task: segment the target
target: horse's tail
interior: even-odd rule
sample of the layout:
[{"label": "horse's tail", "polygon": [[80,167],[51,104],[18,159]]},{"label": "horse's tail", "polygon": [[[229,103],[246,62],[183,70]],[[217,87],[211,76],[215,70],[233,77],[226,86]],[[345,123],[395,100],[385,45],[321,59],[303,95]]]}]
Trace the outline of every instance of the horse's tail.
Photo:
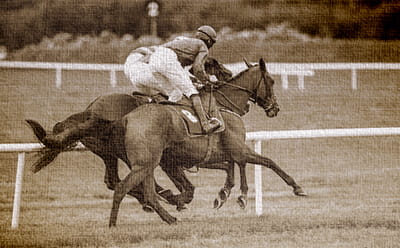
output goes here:
[{"label": "horse's tail", "polygon": [[43,139],[46,137],[47,133],[45,129],[37,122],[33,120],[27,119],[26,121],[29,125],[40,142],[43,142]]},{"label": "horse's tail", "polygon": [[53,149],[45,147],[39,153],[39,159],[37,159],[33,165],[32,164],[31,171],[34,173],[36,173],[49,164],[58,156],[58,154],[62,152],[62,150],[57,149]]},{"label": "horse's tail", "polygon": [[[39,171],[53,161],[62,150],[45,147],[39,153],[39,159],[32,165],[31,170],[35,173]],[[26,120],[26,121],[29,125],[33,131],[38,140],[43,143],[43,141],[47,134],[46,130],[37,122],[33,120]]]}]

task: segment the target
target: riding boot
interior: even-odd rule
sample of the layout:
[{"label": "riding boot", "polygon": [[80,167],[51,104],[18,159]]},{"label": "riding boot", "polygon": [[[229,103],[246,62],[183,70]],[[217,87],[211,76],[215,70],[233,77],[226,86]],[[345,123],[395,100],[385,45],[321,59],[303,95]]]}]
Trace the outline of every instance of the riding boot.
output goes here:
[{"label": "riding boot", "polygon": [[221,125],[221,123],[218,119],[214,118],[208,119],[205,112],[199,95],[195,94],[197,95],[193,95],[189,98],[192,100],[193,106],[194,109],[196,113],[200,120],[200,123],[204,132],[204,133],[208,134],[213,132],[218,129]]}]

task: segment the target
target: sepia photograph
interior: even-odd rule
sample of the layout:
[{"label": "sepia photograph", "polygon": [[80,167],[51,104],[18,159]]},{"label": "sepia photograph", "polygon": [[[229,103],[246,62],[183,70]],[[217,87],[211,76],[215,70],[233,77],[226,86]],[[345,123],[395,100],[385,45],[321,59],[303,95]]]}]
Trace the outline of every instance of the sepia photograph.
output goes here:
[{"label": "sepia photograph", "polygon": [[0,247],[226,248],[235,247],[400,248],[400,1],[394,0],[0,0]]}]

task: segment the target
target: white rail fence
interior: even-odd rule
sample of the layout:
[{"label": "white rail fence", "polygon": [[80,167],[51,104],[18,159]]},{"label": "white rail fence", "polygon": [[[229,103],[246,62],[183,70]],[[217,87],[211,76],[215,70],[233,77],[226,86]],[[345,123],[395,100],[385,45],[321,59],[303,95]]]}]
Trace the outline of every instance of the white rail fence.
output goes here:
[{"label": "white rail fence", "polygon": [[[289,139],[312,138],[341,137],[379,136],[383,136],[400,135],[400,127],[389,127],[385,128],[363,128],[341,129],[327,129],[305,130],[273,131],[248,132],[245,138],[249,141],[255,141],[255,151],[261,154],[262,148],[262,142],[275,139]],[[44,146],[38,143],[27,143],[25,144],[0,144],[0,152],[17,152],[18,156],[16,177],[12,219],[11,228],[14,229],[18,228],[19,222],[20,208],[23,177],[25,162],[25,153],[37,152]],[[262,200],[263,196],[262,189],[262,169],[260,165],[255,165],[255,212],[257,216],[262,215],[263,211]],[[84,146],[80,145],[76,148],[79,150],[83,150]]]},{"label": "white rail fence", "polygon": [[[400,70],[400,63],[268,63],[267,66],[271,74],[281,76],[282,86],[284,89],[288,89],[288,76],[297,76],[298,80],[298,88],[302,90],[305,88],[304,80],[305,76],[313,76],[315,70],[351,70],[351,88],[356,91],[357,87],[357,70]],[[55,76],[55,84],[57,88],[60,88],[62,84],[62,70],[110,71],[110,83],[114,88],[117,84],[117,80],[116,71],[123,71],[123,64],[97,64],[75,63],[64,63],[42,62],[31,62],[9,61],[0,61],[0,67],[9,68],[41,69],[53,69],[56,71]],[[232,70],[237,71],[244,68],[244,63],[235,63],[225,65]]]}]

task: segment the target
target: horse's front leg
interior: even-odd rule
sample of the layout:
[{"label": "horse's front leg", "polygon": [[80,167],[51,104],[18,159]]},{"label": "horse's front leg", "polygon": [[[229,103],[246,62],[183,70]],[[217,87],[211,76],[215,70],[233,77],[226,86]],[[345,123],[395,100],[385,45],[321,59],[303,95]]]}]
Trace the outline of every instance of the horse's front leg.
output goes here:
[{"label": "horse's front leg", "polygon": [[218,193],[217,197],[214,201],[214,208],[217,209],[221,208],[225,203],[229,197],[231,193],[231,191],[234,186],[234,164],[233,160],[228,162],[222,163],[206,164],[202,164],[198,166],[202,168],[213,169],[223,170],[225,171],[227,175],[224,186]]},{"label": "horse's front leg", "polygon": [[271,169],[279,176],[290,186],[293,188],[293,191],[295,195],[300,196],[307,196],[307,195],[300,186],[296,183],[294,179],[278,166],[275,162],[268,158],[258,154],[254,152],[254,151],[247,147],[244,154],[243,155],[246,162],[254,164],[259,164],[266,167]]},{"label": "horse's front leg", "polygon": [[241,195],[238,197],[237,202],[242,209],[244,209],[247,205],[247,198],[248,188],[246,172],[246,163],[240,163],[239,165],[240,175],[240,179],[241,183],[240,187],[241,191]]}]

